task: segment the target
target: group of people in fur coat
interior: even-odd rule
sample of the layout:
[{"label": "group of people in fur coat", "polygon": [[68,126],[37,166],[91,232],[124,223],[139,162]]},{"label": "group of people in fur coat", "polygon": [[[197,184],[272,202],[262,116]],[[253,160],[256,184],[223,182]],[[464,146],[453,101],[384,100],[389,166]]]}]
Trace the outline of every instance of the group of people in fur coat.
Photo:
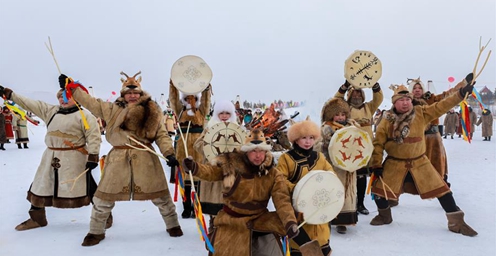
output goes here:
[{"label": "group of people in fur coat", "polygon": [[[370,105],[364,104],[364,92],[356,91],[363,96],[359,101],[353,101],[353,88],[345,82],[336,96],[324,105],[320,127],[309,119],[291,125],[287,136],[293,147],[281,156],[276,166],[272,155],[270,142],[259,129],[252,130],[240,148],[233,152],[220,154],[208,163],[201,153],[201,138],[205,133],[204,127],[207,110],[201,111],[202,104],[210,105],[210,93],[207,89],[200,95],[181,95],[171,87],[170,97],[176,99],[175,113],[183,113],[178,117],[181,130],[186,133],[190,132],[191,140],[184,143],[188,146],[188,153],[180,157],[164,125],[160,108],[141,87],[141,77],[130,77],[123,73],[121,96],[114,102],[106,102],[88,95],[84,87],[65,75],[59,78],[61,89],[57,95],[61,106],[53,106],[18,95],[8,88],[0,87],[0,93],[38,116],[47,123],[47,150],[38,170],[34,181],[28,193],[28,200],[31,204],[30,219],[17,226],[18,231],[47,226],[44,207],[75,208],[93,203],[89,232],[83,240],[82,246],[93,246],[103,241],[115,201],[136,200],[150,200],[158,207],[170,236],[175,237],[183,235],[159,158],[144,149],[153,150],[151,143],[156,142],[169,167],[182,165],[183,170],[190,170],[197,179],[210,182],[204,195],[213,195],[211,202],[214,206],[210,237],[215,250],[215,255],[282,255],[279,239],[284,236],[290,237],[291,255],[330,255],[332,251],[329,243],[330,226],[326,224],[316,225],[306,224],[298,228],[305,216],[295,211],[291,203],[291,193],[299,180],[314,169],[335,172],[348,189],[345,206],[336,220],[345,220],[340,226],[356,224],[359,204],[357,200],[357,172],[342,173],[330,164],[327,148],[332,134],[338,129],[352,125],[371,132],[372,116],[382,100],[382,93],[378,84],[372,88],[375,97]],[[383,225],[392,223],[390,203],[384,198],[397,198],[404,192],[418,194],[424,199],[437,197],[447,216],[449,230],[473,237],[478,233],[465,223],[463,211],[457,206],[446,181],[446,170],[441,176],[426,150],[427,132],[429,124],[460,102],[465,94],[471,92],[473,75],[469,74],[458,86],[430,103],[421,103],[405,85],[394,86],[393,107],[384,113],[375,135],[373,154],[368,168],[377,179],[372,188],[379,214],[372,219],[370,225]],[[102,178],[98,187],[91,176],[91,170],[98,166],[100,135],[95,116],[107,121],[106,139],[112,146],[105,159]],[[233,122],[234,112],[230,103],[219,101],[212,120],[205,129],[219,122]],[[73,179],[86,170],[86,175],[73,189],[60,181]],[[84,108],[85,121],[74,104],[80,104]],[[270,198],[277,209],[271,213],[267,207]],[[60,175],[53,178],[42,173],[53,170]],[[322,149],[313,148],[321,136],[323,140]],[[183,218],[190,218],[192,213],[186,214],[188,205],[184,205]],[[353,111],[365,111],[367,115],[361,116]],[[73,127],[57,127],[68,122]],[[392,190],[383,190],[385,183]],[[348,91],[347,102],[343,99]],[[83,127],[87,121],[89,129]],[[387,156],[383,162],[384,152]]]}]

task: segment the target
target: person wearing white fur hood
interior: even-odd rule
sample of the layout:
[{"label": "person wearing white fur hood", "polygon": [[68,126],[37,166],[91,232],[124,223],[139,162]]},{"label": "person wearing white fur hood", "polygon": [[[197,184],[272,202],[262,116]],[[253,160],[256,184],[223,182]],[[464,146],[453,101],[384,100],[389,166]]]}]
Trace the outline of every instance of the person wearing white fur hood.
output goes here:
[{"label": "person wearing white fur hood", "polygon": [[[178,118],[178,132],[176,132],[175,147],[177,159],[181,162],[189,155],[196,161],[201,162],[203,161],[203,155],[195,151],[193,146],[195,142],[200,136],[203,131],[203,128],[206,122],[206,117],[210,110],[211,90],[210,91],[211,85],[209,84],[206,89],[199,93],[195,94],[189,94],[179,91],[174,85],[172,79],[170,82],[169,96],[170,106]],[[181,173],[185,184],[185,201],[183,201],[183,207],[182,218],[195,218],[191,197],[191,187],[193,183],[196,189],[199,182],[196,178],[192,182],[185,171],[181,169]],[[183,141],[182,134],[186,141]]]},{"label": "person wearing white fur hood", "polygon": [[[213,222],[216,215],[223,208],[222,189],[222,181],[201,181],[200,187],[201,203],[203,214],[210,214],[208,233],[213,233]],[[198,139],[194,142],[194,147],[197,153],[203,155],[205,160],[204,163],[207,162],[204,151],[204,143],[203,141],[206,133],[215,125],[222,122],[228,122],[237,124],[236,112],[234,104],[230,101],[226,100],[218,100],[213,107],[213,113],[207,125]]]}]

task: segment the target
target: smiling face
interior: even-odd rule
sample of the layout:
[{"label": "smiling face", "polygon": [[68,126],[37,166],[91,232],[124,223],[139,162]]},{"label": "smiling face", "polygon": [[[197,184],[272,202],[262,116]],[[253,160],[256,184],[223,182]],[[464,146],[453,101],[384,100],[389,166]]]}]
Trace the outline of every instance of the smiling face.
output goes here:
[{"label": "smiling face", "polygon": [[232,115],[228,112],[224,111],[218,114],[219,119],[223,122],[228,122],[231,116]]},{"label": "smiling face", "polygon": [[333,117],[333,121],[336,122],[342,122],[346,121],[346,114],[344,112],[340,112],[338,113]]}]

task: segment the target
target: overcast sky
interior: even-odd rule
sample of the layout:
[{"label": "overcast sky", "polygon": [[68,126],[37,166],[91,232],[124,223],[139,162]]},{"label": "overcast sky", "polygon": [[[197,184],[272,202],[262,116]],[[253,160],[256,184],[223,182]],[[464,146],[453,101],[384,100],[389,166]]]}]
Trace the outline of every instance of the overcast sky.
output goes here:
[{"label": "overcast sky", "polygon": [[[291,100],[322,100],[332,96],[344,79],[344,60],[356,49],[372,51],[382,61],[383,73],[380,83],[386,92],[385,102],[390,102],[390,90],[386,88],[392,83],[405,83],[406,79],[420,76],[422,80],[433,80],[437,91],[445,90],[449,86],[448,77],[453,76],[457,81],[473,70],[478,51],[480,35],[484,44],[493,38],[481,59],[485,59],[489,49],[495,50],[496,36],[496,9],[494,0],[373,0],[300,0],[253,0],[245,1],[223,0],[150,0],[137,1],[123,0],[87,1],[37,0],[0,0],[0,83],[17,91],[56,91],[58,87],[58,72],[51,56],[45,46],[49,35],[62,72],[94,88],[96,96],[109,99],[111,92],[121,89],[120,70],[131,75],[142,70],[142,87],[158,99],[161,93],[167,94],[171,67],[176,60],[185,55],[198,55],[208,63],[213,72],[212,84],[215,99],[234,99],[238,93],[242,99],[269,101],[274,99]],[[493,90],[496,86],[496,57],[494,53],[478,81],[478,85],[486,85]]]}]

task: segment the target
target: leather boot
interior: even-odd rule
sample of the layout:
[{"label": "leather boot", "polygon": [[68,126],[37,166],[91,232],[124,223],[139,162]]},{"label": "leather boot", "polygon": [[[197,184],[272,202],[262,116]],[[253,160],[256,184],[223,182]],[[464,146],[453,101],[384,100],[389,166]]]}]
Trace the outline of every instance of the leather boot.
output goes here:
[{"label": "leather boot", "polygon": [[393,219],[392,218],[391,209],[392,208],[388,207],[385,209],[378,209],[379,214],[372,219],[370,223],[370,224],[375,226],[377,225],[381,225],[388,224],[392,223]]},{"label": "leather boot", "polygon": [[1,143],[0,146],[0,150],[5,150],[4,145],[4,143]]},{"label": "leather boot", "polygon": [[88,233],[85,237],[82,244],[80,245],[85,246],[92,246],[96,245],[105,238],[105,234],[94,234]]},{"label": "leather boot", "polygon": [[17,144],[18,148],[18,149],[22,149],[22,145],[21,144]]},{"label": "leather boot", "polygon": [[397,200],[388,200],[389,205],[390,207],[394,207],[398,205],[399,203],[399,199]]},{"label": "leather boot", "polygon": [[484,137],[483,141],[488,141],[487,137]]},{"label": "leather boot", "polygon": [[183,202],[183,211],[181,215],[183,219],[191,218],[192,213],[192,209],[191,201],[189,200],[185,201],[187,202]]},{"label": "leather boot", "polygon": [[112,227],[113,223],[113,217],[111,212],[109,216],[110,217],[108,217],[106,222],[105,229],[110,229],[108,228]]},{"label": "leather boot", "polygon": [[463,235],[472,237],[477,235],[478,233],[467,224],[465,223],[464,218],[464,212],[460,210],[460,211],[453,212],[449,213],[446,213],[448,221],[448,226],[449,230],[456,233],[460,233]]},{"label": "leather boot", "polygon": [[321,248],[317,240],[313,240],[311,241],[306,243],[300,246],[299,249],[302,255],[303,256],[324,256],[322,252]]},{"label": "leather boot", "polygon": [[29,147],[28,148],[27,143],[23,143],[23,145],[24,149],[28,149]]},{"label": "leather boot", "polygon": [[48,223],[46,219],[45,209],[43,208],[44,209],[30,210],[29,211],[30,219],[27,220],[16,226],[15,228],[17,231],[21,231],[42,227],[47,226]]},{"label": "leather boot", "polygon": [[491,141],[491,136],[489,136],[488,139],[488,141]]},{"label": "leather boot", "polygon": [[183,235],[183,233],[180,226],[176,226],[178,227],[174,227],[166,230],[172,238],[173,237],[179,237]]}]

